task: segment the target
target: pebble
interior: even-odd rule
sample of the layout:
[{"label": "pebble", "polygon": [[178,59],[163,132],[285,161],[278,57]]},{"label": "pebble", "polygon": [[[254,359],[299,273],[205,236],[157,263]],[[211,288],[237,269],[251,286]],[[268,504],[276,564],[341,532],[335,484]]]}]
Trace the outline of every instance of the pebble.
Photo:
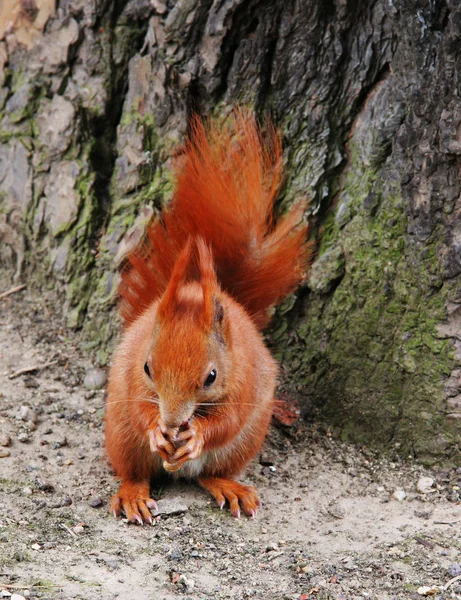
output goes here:
[{"label": "pebble", "polygon": [[11,437],[5,434],[1,434],[0,437],[0,446],[4,446],[5,447],[10,445],[11,443]]},{"label": "pebble", "polygon": [[102,506],[103,504],[103,502],[100,496],[92,496],[89,501],[89,505],[94,508],[97,508]]},{"label": "pebble", "polygon": [[55,490],[54,486],[50,482],[41,480],[37,478],[35,481],[35,485],[38,490],[48,493],[53,493]]},{"label": "pebble", "polygon": [[392,498],[400,502],[401,502],[405,499],[407,495],[405,491],[403,490],[397,489],[399,490],[395,490],[392,495]]},{"label": "pebble", "polygon": [[29,441],[29,437],[27,433],[23,432],[22,432],[18,434],[18,441],[22,443],[26,443]]},{"label": "pebble", "polygon": [[355,570],[358,568],[353,558],[349,556],[342,560],[343,565],[346,570],[351,571]]},{"label": "pebble", "polygon": [[54,450],[64,447],[66,447],[68,443],[66,437],[62,437],[64,438],[57,440],[51,444],[51,448]]},{"label": "pebble", "polygon": [[33,493],[32,489],[29,487],[24,487],[22,490],[23,495],[28,496],[32,495]]},{"label": "pebble", "polygon": [[28,376],[23,379],[24,386],[27,388],[34,389],[40,388],[40,384],[37,378],[33,376]]},{"label": "pebble", "polygon": [[25,598],[24,596],[20,594],[15,593],[11,595],[11,600],[25,600]]},{"label": "pebble", "polygon": [[166,500],[157,500],[157,509],[152,511],[153,516],[164,515],[174,515],[183,513],[188,511],[188,506],[186,505],[178,499],[172,499]]},{"label": "pebble", "polygon": [[93,368],[87,370],[84,378],[83,385],[86,389],[91,390],[95,390],[103,388],[107,380],[107,376],[105,370],[98,368]]},{"label": "pebble", "polygon": [[106,559],[105,562],[109,569],[109,570],[113,571],[119,569],[119,562],[115,559]]},{"label": "pebble", "polygon": [[447,570],[449,576],[452,577],[456,577],[460,575],[461,575],[461,565],[457,563],[456,563],[449,565],[449,566]]},{"label": "pebble", "polygon": [[430,519],[431,515],[432,516],[434,509],[432,508],[428,508],[430,509],[422,510],[416,510],[414,511],[414,515],[420,518],[426,519]]},{"label": "pebble", "polygon": [[274,457],[270,454],[267,452],[263,452],[260,456],[260,457],[259,461],[261,465],[266,466],[270,466],[274,465]]},{"label": "pebble", "polygon": [[34,411],[29,407],[25,405],[21,405],[19,411],[19,419],[23,421],[31,421],[35,422],[36,420],[36,415]]},{"label": "pebble", "polygon": [[0,448],[0,458],[5,458],[10,456],[10,451],[6,448]]},{"label": "pebble", "polygon": [[195,586],[195,582],[194,580],[189,578],[182,574],[179,578],[179,582],[183,584],[186,588],[186,592],[192,592]]},{"label": "pebble", "polygon": [[436,594],[439,588],[436,586],[422,586],[417,589],[417,593],[422,596],[432,596]]},{"label": "pebble", "polygon": [[435,482],[433,478],[424,476],[417,481],[416,488],[419,493],[425,494],[430,492],[433,491],[433,487]]}]

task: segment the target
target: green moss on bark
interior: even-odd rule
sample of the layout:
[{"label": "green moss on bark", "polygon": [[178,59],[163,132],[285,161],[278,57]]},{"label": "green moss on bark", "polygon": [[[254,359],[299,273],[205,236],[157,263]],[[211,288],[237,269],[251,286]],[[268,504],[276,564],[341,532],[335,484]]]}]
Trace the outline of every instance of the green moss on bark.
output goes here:
[{"label": "green moss on bark", "polygon": [[[408,242],[406,217],[398,187],[384,186],[383,181],[398,180],[364,165],[360,154],[352,157],[343,182],[338,205],[329,217],[326,234],[320,243],[320,256],[309,283],[310,289],[302,301],[304,316],[296,318],[289,328],[280,326],[272,334],[277,352],[292,374],[294,387],[310,399],[313,409],[347,440],[386,447],[393,441],[404,452],[430,463],[436,455],[445,455],[449,461],[456,454],[461,424],[447,421],[443,392],[444,380],[456,365],[451,340],[439,338],[437,326],[444,318],[449,289],[440,283],[436,238],[421,250]],[[325,280],[315,271],[324,259]],[[337,286],[333,294],[328,294],[332,285]],[[343,272],[337,265],[344,260]]]}]

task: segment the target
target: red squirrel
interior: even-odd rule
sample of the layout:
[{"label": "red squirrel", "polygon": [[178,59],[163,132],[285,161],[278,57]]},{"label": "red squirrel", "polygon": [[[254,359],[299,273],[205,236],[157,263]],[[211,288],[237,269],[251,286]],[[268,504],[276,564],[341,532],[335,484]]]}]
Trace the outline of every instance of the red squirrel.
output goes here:
[{"label": "red squirrel", "polygon": [[254,517],[260,503],[255,489],[234,480],[263,445],[272,413],[278,366],[265,346],[260,331],[270,320],[270,310],[300,283],[308,266],[311,246],[307,239],[307,225],[301,221],[306,203],[299,202],[275,224],[272,209],[282,183],[281,135],[268,123],[266,137],[250,112],[236,109],[226,121],[217,120],[204,124],[198,117],[192,120],[191,131],[177,163],[173,198],[170,207],[148,225],[144,242],[128,257],[119,288],[125,331],[114,357],[109,377],[106,417],[106,449],[121,486],[110,502],[114,517],[124,513],[130,523],[152,523],[151,510],[157,507],[150,494],[150,482],[165,470],[174,476],[194,479],[212,494],[221,508],[228,502],[233,515],[238,518],[241,512]]}]

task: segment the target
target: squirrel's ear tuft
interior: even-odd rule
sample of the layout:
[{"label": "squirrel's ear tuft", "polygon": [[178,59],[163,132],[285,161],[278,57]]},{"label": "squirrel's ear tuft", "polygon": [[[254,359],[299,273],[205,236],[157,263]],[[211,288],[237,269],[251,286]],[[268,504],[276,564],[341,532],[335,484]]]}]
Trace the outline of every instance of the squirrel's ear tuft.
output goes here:
[{"label": "squirrel's ear tuft", "polygon": [[198,258],[198,263],[200,282],[202,288],[203,300],[203,307],[201,317],[201,322],[206,329],[210,329],[213,325],[214,311],[214,301],[213,303],[214,294],[218,286],[217,281],[212,252],[202,237],[196,237],[196,243]]},{"label": "squirrel's ear tuft", "polygon": [[225,308],[221,303],[219,299],[215,296],[213,299],[213,330],[215,334],[221,343],[228,344],[230,343],[230,334],[229,321],[227,317]]},{"label": "squirrel's ear tuft", "polygon": [[179,255],[174,265],[168,285],[158,307],[158,317],[162,320],[169,320],[176,314],[178,303],[178,290],[180,286],[185,280],[188,267],[191,259],[192,251],[192,239],[189,237],[184,248]]}]

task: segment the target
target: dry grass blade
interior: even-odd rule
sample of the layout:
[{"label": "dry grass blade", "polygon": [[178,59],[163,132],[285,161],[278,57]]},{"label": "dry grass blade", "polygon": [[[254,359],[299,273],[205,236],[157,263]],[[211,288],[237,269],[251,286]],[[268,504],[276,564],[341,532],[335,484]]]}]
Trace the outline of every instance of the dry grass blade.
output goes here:
[{"label": "dry grass blade", "polygon": [[22,284],[14,287],[0,294],[0,300],[1,300],[13,294],[21,291],[25,289],[26,288],[26,284]]},{"label": "dry grass blade", "polygon": [[54,365],[58,363],[58,360],[54,360],[40,365],[36,365],[29,367],[24,368],[17,371],[8,376],[10,380],[18,377],[24,374],[40,370],[44,370],[43,369]]}]

